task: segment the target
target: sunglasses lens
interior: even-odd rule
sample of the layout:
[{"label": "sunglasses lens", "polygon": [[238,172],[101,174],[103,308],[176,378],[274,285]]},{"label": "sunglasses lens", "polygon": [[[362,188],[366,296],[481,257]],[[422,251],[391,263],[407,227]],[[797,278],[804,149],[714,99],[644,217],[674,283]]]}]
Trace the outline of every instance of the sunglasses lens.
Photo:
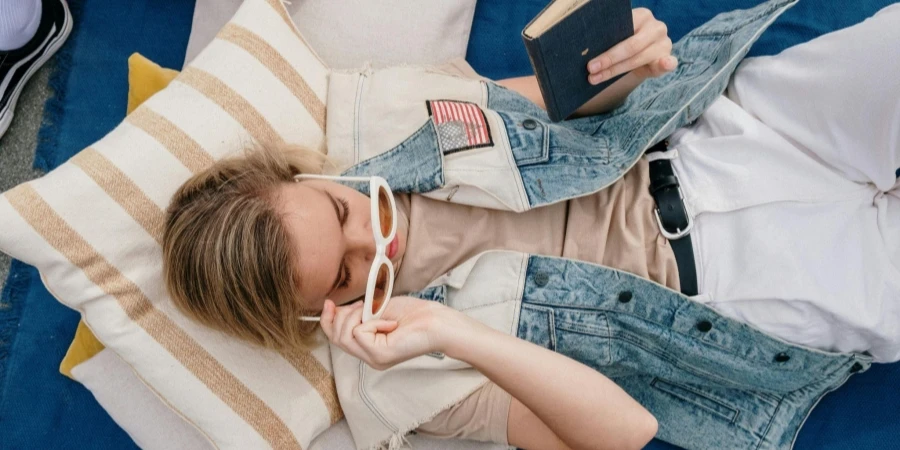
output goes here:
[{"label": "sunglasses lens", "polygon": [[390,195],[384,187],[378,187],[378,204],[380,224],[380,230],[382,234],[382,237],[387,237],[392,229],[394,220],[393,213],[391,206],[391,202]]},{"label": "sunglasses lens", "polygon": [[373,315],[378,314],[385,304],[389,280],[390,282],[390,269],[386,263],[382,263],[379,267],[377,273],[371,312]]}]

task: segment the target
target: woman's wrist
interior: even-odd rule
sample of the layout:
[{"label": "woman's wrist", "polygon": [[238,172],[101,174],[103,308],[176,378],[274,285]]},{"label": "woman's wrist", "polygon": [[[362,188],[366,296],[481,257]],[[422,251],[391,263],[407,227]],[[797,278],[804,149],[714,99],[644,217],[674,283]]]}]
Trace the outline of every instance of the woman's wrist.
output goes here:
[{"label": "woman's wrist", "polygon": [[479,342],[484,342],[486,337],[495,331],[477,320],[463,313],[448,307],[438,320],[437,346],[440,352],[454,359],[465,360],[469,353],[467,349]]}]

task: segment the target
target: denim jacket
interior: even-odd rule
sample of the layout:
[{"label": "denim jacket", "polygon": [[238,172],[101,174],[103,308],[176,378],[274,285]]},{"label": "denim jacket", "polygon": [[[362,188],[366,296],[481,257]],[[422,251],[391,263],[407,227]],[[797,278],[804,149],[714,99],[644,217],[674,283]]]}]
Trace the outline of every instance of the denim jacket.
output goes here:
[{"label": "denim jacket", "polygon": [[[329,80],[327,130],[329,156],[345,168],[345,175],[381,175],[396,192],[416,193],[449,202],[520,212],[594,193],[621,179],[649,147],[696,119],[724,90],[736,66],[763,31],[797,0],[771,0],[754,8],[722,14],[685,36],[672,49],[681,64],[673,73],[643,82],[622,106],[608,113],[554,124],[540,108],[518,94],[488,81],[454,76],[432,69],[407,67],[334,73]],[[489,251],[473,257],[413,295],[447,304],[495,328],[572,357],[612,378],[656,416],[660,424],[659,438],[687,448],[790,448],[804,420],[821,397],[872,363],[867,355],[828,353],[792,345],[730,318],[656,283],[603,266],[568,259],[506,251]],[[439,354],[417,358],[380,372],[333,347],[332,355],[338,394],[358,448],[399,445],[403,435],[468,395],[488,380],[468,365]]]}]

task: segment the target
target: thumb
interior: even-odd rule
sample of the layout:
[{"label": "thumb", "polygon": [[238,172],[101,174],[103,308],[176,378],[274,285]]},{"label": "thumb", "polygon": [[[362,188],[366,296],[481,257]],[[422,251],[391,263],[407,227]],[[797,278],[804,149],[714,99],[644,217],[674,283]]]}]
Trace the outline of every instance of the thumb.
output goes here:
[{"label": "thumb", "polygon": [[672,71],[676,69],[678,65],[678,61],[676,57],[671,55],[669,55],[658,59],[652,66],[653,76],[660,76],[664,74]]},{"label": "thumb", "polygon": [[386,343],[388,337],[388,333],[395,331],[398,327],[397,321],[391,321],[380,319],[375,319],[357,325],[352,331],[353,336],[359,345],[368,350],[378,345]]},{"label": "thumb", "polygon": [[399,327],[398,322],[393,320],[376,319],[374,320],[370,320],[359,325],[354,329],[354,333],[360,332],[361,333],[389,333],[394,331]]}]

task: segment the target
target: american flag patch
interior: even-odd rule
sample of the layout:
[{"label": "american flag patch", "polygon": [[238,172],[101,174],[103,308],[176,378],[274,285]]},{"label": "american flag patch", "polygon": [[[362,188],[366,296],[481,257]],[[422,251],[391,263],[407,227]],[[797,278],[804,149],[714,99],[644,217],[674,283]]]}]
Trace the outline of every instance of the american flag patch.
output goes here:
[{"label": "american flag patch", "polygon": [[467,102],[443,100],[426,101],[429,114],[434,122],[437,132],[440,149],[445,155],[465,150],[493,145],[490,131],[484,113],[477,105]]}]

